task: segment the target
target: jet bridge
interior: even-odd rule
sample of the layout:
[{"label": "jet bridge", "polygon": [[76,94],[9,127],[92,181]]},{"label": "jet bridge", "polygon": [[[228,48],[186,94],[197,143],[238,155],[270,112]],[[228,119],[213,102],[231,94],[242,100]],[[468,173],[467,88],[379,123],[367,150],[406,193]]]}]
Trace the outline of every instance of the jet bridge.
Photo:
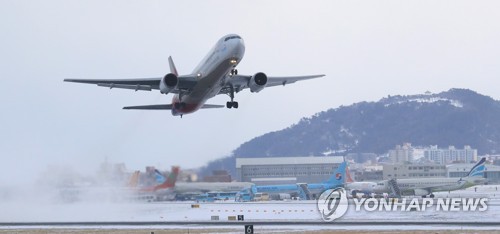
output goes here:
[{"label": "jet bridge", "polygon": [[310,190],[308,188],[308,184],[304,183],[297,183],[299,192],[298,190],[299,195],[302,200],[311,200],[312,196]]},{"label": "jet bridge", "polygon": [[393,178],[388,181],[388,185],[391,192],[391,196],[400,197],[401,197],[401,191],[397,183],[397,180]]}]

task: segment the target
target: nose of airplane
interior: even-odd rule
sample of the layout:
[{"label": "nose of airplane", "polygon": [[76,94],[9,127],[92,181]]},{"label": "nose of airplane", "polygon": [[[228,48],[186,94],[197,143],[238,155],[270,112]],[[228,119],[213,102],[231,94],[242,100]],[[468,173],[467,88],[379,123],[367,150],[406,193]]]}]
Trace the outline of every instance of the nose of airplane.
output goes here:
[{"label": "nose of airplane", "polygon": [[231,50],[234,56],[238,58],[242,58],[244,54],[245,50],[245,47],[243,39],[235,39],[231,40]]}]

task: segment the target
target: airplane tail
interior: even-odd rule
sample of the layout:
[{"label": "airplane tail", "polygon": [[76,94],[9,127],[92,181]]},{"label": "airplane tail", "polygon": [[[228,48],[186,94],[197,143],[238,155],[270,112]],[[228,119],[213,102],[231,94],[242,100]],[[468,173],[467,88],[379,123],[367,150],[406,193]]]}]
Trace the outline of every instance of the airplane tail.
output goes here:
[{"label": "airplane tail", "polygon": [[140,171],[134,171],[134,172],[131,176],[128,183],[127,182],[127,186],[131,188],[135,188],[137,185],[138,184]]},{"label": "airplane tail", "polygon": [[160,184],[164,183],[166,179],[164,175],[156,169],[154,170],[155,174],[155,178],[157,183]]},{"label": "airplane tail", "polygon": [[[123,107],[123,109],[136,110],[170,110],[174,109],[174,106],[171,104],[156,104],[154,105],[149,105],[131,106],[127,106]],[[200,109],[203,109],[222,108],[225,108],[225,106],[223,105],[205,104],[200,107]]]},{"label": "airplane tail", "polygon": [[154,187],[153,191],[156,191],[161,189],[172,188],[174,187],[179,173],[180,168],[177,166],[173,166],[171,171],[165,182]]},{"label": "airplane tail", "polygon": [[466,177],[472,177],[479,176],[483,177],[486,170],[485,164],[486,160],[486,158],[482,158],[475,166],[473,166],[469,173],[468,173]]},{"label": "airplane tail", "polygon": [[250,192],[253,194],[256,194],[258,191],[256,185],[252,185],[250,188]]},{"label": "airplane tail", "polygon": [[338,185],[342,185],[345,183],[346,165],[347,164],[346,162],[342,162],[339,166],[334,172],[330,178],[324,183],[329,184]]},{"label": "airplane tail", "polygon": [[346,166],[346,183],[353,183],[354,181],[351,176],[349,168]]}]

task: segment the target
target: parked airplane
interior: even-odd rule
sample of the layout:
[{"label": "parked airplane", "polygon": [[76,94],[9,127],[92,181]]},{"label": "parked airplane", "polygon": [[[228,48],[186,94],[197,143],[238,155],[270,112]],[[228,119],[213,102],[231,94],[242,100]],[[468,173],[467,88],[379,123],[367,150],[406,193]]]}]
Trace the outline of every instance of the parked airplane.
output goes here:
[{"label": "parked airplane", "polygon": [[348,167],[346,167],[346,180],[345,189],[353,195],[351,196],[356,196],[356,194],[361,193],[366,194],[364,195],[371,196],[374,192],[375,194],[375,189],[378,183],[374,182],[357,182],[353,180],[350,174]]},{"label": "parked airplane", "polygon": [[[166,179],[163,183],[153,186],[146,187],[137,189],[138,195],[139,197],[149,201],[156,200],[171,200],[175,197],[174,188],[176,186],[176,182],[179,172],[179,167],[174,166]],[[157,174],[154,175],[157,176]]]},{"label": "parked airplane", "polygon": [[182,183],[177,183],[174,188],[175,193],[194,193],[198,192],[201,193],[205,193],[214,191],[223,192],[237,192],[243,190],[241,189],[249,188],[255,184],[246,182],[186,182]]},{"label": "parked airplane", "polygon": [[[314,195],[317,195],[321,193],[326,190],[335,188],[340,187],[344,185],[345,178],[345,174],[346,162],[342,162],[333,174],[327,181],[320,183],[311,184],[301,183],[293,184],[271,185],[253,186],[249,189],[251,194],[263,193],[272,194],[282,194],[287,193],[289,194],[294,193],[298,194],[303,199],[315,199]],[[248,191],[242,191],[243,194]]]},{"label": "parked airplane", "polygon": [[110,79],[66,79],[63,81],[80,83],[95,84],[102,87],[149,91],[153,89],[159,90],[162,94],[175,93],[171,104],[164,104],[140,106],[133,106],[123,107],[127,109],[158,110],[164,109],[170,110],[174,116],[192,113],[201,108],[220,108],[224,105],[216,105],[204,104],[207,100],[219,94],[225,94],[230,97],[230,101],[226,103],[226,108],[238,108],[238,102],[234,101],[235,94],[248,87],[251,92],[258,92],[267,87],[289,84],[302,80],[324,77],[324,75],[292,76],[293,77],[268,77],[264,72],[258,72],[253,75],[238,75],[236,67],[243,57],[245,50],[244,40],[239,36],[235,34],[230,34],[221,38],[194,70],[193,72],[187,75],[179,75],[171,57],[169,57],[170,72],[163,77],[153,78],[123,79],[114,80]]},{"label": "parked airplane", "polygon": [[[254,183],[244,182],[176,182],[176,178],[179,172],[179,167],[172,167],[172,171],[167,179],[160,173],[155,169],[155,178],[159,185],[149,187],[140,189],[141,192],[153,192],[158,193],[158,190],[167,190],[161,192],[165,195],[170,195],[174,196],[181,193],[184,194],[198,194],[210,192],[214,191],[225,192],[237,192],[243,189],[251,187]],[[158,181],[165,181],[162,183]]]},{"label": "parked airplane", "polygon": [[[425,197],[429,194],[432,199],[434,196],[433,192],[444,191],[450,191],[462,189],[474,186],[475,185],[485,183],[484,173],[486,169],[485,164],[486,159],[482,158],[470,171],[464,178],[429,178],[407,179],[397,179],[396,182],[402,196],[403,195],[412,195]],[[385,180],[378,183],[375,189],[376,193],[391,193],[390,180]]]}]

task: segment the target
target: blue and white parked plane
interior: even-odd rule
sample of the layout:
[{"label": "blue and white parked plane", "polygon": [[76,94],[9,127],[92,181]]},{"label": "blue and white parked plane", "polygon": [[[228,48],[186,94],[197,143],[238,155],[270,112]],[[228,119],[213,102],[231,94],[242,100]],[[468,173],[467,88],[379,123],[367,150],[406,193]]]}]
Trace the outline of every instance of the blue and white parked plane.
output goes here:
[{"label": "blue and white parked plane", "polygon": [[[484,173],[486,169],[485,163],[487,158],[483,158],[476,164],[475,164],[466,176],[462,178],[433,178],[399,179],[396,180],[398,186],[403,196],[408,195],[412,195],[426,197],[428,194],[432,199],[434,196],[433,192],[446,191],[451,191],[463,189],[476,185],[485,183]],[[385,193],[391,193],[391,190],[389,180],[385,180],[378,183],[374,190],[374,192],[378,194]]]},{"label": "blue and white parked plane", "polygon": [[221,38],[200,63],[189,75],[179,75],[171,57],[169,57],[170,72],[163,77],[151,78],[125,79],[66,79],[63,81],[80,83],[95,84],[102,87],[149,91],[154,89],[159,90],[162,94],[175,93],[171,104],[165,104],[138,106],[132,106],[124,107],[124,109],[163,110],[171,110],[173,116],[192,113],[202,108],[220,108],[224,105],[216,105],[204,104],[207,100],[219,94],[225,94],[229,96],[231,100],[226,103],[226,108],[238,108],[238,102],[233,101],[235,94],[248,87],[251,92],[258,92],[262,90],[266,87],[278,86],[293,83],[297,81],[322,77],[325,75],[315,75],[284,77],[268,77],[264,72],[259,72],[252,75],[238,75],[236,67],[242,59],[245,51],[245,47],[243,39],[239,36],[235,34],[230,34]]},{"label": "blue and white parked plane", "polygon": [[252,186],[250,189],[243,190],[241,193],[248,193],[254,194],[258,193],[277,194],[288,194],[297,193],[303,199],[307,200],[312,199],[311,194],[316,194],[318,195],[326,190],[344,186],[345,180],[346,162],[342,162],[332,175],[327,181],[320,183],[307,184],[305,183],[275,185]]}]

